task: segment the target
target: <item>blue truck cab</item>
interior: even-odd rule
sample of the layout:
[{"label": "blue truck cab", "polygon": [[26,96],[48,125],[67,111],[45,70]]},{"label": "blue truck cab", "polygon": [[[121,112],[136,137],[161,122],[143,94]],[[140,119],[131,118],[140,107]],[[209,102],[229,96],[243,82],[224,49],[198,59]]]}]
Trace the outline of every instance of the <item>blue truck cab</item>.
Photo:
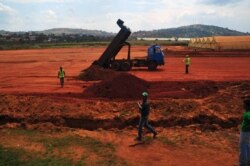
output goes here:
[{"label": "blue truck cab", "polygon": [[164,65],[165,61],[164,63],[164,53],[162,51],[160,46],[158,45],[153,45],[148,48],[147,64],[149,70],[156,70],[157,66],[160,65]]},{"label": "blue truck cab", "polygon": [[159,65],[164,65],[164,53],[162,51],[160,46],[158,45],[153,45],[149,47],[148,50],[148,61],[154,61]]}]

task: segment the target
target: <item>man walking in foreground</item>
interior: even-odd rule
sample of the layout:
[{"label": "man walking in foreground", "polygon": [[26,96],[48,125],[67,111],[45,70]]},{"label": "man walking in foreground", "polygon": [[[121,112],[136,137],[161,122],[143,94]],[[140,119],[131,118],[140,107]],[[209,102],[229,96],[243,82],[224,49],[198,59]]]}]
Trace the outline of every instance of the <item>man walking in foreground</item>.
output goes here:
[{"label": "man walking in foreground", "polygon": [[63,89],[64,86],[64,82],[65,72],[62,67],[61,65],[58,72],[58,77],[60,80],[60,84]]},{"label": "man walking in foreground", "polygon": [[241,125],[240,138],[240,157],[239,155],[240,166],[249,166],[250,164],[250,99],[245,99],[244,102],[244,106],[245,112],[243,114],[243,121]]},{"label": "man walking in foreground", "polygon": [[184,62],[185,60],[185,73],[188,74],[189,72],[189,68],[191,59],[190,59],[189,55],[186,55]]},{"label": "man walking in foreground", "polygon": [[143,92],[142,95],[142,100],[143,98],[142,104],[138,103],[139,108],[141,115],[139,123],[138,131],[138,135],[135,140],[137,141],[141,141],[142,139],[142,128],[145,126],[152,134],[153,132],[153,138],[156,138],[157,133],[153,128],[148,122],[148,120],[150,108],[148,101],[148,94],[147,92]]}]

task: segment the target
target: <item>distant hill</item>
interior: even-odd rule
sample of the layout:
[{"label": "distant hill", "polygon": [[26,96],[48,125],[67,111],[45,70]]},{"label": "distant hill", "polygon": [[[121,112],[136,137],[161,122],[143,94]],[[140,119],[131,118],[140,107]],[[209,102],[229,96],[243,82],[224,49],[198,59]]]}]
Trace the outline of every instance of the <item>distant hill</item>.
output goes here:
[{"label": "distant hill", "polygon": [[209,25],[196,24],[194,25],[184,26],[176,28],[162,29],[150,31],[138,31],[133,33],[133,36],[136,37],[160,37],[164,38],[179,37],[185,37],[189,38],[196,37],[218,36],[233,36],[250,35],[249,33],[245,33],[233,30],[227,29],[229,28],[225,28]]},{"label": "distant hill", "polygon": [[[57,35],[64,34],[68,35],[73,34],[85,35],[90,36],[90,35],[95,36],[101,36],[105,37],[114,36],[114,33],[107,32],[99,30],[91,30],[81,29],[65,28],[52,28],[54,29],[50,29],[42,31],[29,31],[27,32],[37,33],[42,33],[47,35],[52,34]],[[0,34],[13,33],[20,34],[27,33],[23,31],[21,31],[15,32],[11,31],[0,30]]]},{"label": "distant hill", "polygon": [[[133,38],[139,37],[140,38],[146,37],[159,38],[183,37],[189,38],[193,37],[197,37],[218,36],[239,36],[250,35],[250,33],[245,33],[216,26],[208,25],[196,24],[194,25],[184,26],[176,28],[161,29],[157,30],[147,31],[141,31],[133,32],[131,36]],[[113,36],[117,33],[111,33],[99,30],[74,29],[70,28],[53,28],[55,29],[50,29],[42,31],[32,31],[36,33],[53,34],[57,35],[64,34],[68,35],[69,34],[74,34],[98,36],[100,37],[103,36],[108,37]],[[0,30],[0,34],[9,33],[26,33],[24,32],[9,32],[4,30]]]},{"label": "distant hill", "polygon": [[4,30],[0,30],[0,34],[3,34],[8,32]]},{"label": "distant hill", "polygon": [[112,36],[115,34],[107,32],[98,30],[92,30],[80,29],[64,28],[53,28],[55,29],[51,29],[42,31],[39,32],[46,34],[57,34],[55,35],[62,34],[81,34],[85,35],[102,36]]}]

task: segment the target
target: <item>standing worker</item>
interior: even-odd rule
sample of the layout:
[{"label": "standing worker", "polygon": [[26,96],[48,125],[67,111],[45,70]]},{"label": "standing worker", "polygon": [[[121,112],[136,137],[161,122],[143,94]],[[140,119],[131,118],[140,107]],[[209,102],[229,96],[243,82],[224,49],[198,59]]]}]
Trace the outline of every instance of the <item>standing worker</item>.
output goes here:
[{"label": "standing worker", "polygon": [[189,72],[189,68],[191,59],[190,59],[189,55],[186,55],[184,62],[185,60],[185,73],[188,74]]},{"label": "standing worker", "polygon": [[58,77],[60,80],[60,84],[63,89],[64,86],[64,82],[65,72],[62,67],[61,65],[58,72]]},{"label": "standing worker", "polygon": [[135,140],[137,141],[141,141],[142,139],[142,128],[145,127],[152,133],[153,133],[153,138],[156,138],[157,133],[153,128],[148,122],[148,119],[150,108],[147,98],[148,98],[148,94],[147,92],[143,92],[142,95],[142,104],[138,103],[139,108],[141,115],[138,128],[138,135]]},{"label": "standing worker", "polygon": [[240,166],[249,166],[250,164],[250,99],[245,99],[244,102],[244,107],[245,111],[243,115],[243,121],[241,125],[240,138],[240,153],[239,158]]}]

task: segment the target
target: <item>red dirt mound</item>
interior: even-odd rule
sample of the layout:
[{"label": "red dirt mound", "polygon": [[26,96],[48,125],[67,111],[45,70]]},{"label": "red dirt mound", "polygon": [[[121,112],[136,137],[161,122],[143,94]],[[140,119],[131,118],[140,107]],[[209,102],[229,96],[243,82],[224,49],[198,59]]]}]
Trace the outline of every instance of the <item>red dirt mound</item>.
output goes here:
[{"label": "red dirt mound", "polygon": [[104,80],[109,79],[117,75],[117,72],[109,69],[106,69],[96,65],[91,65],[90,67],[80,73],[78,77],[80,80],[87,81],[91,81]]},{"label": "red dirt mound", "polygon": [[143,91],[147,91],[148,87],[149,87],[149,83],[128,73],[120,73],[110,79],[108,79],[103,81],[85,89],[84,94],[84,96],[89,97],[98,97],[113,98],[132,99],[140,98]]}]

